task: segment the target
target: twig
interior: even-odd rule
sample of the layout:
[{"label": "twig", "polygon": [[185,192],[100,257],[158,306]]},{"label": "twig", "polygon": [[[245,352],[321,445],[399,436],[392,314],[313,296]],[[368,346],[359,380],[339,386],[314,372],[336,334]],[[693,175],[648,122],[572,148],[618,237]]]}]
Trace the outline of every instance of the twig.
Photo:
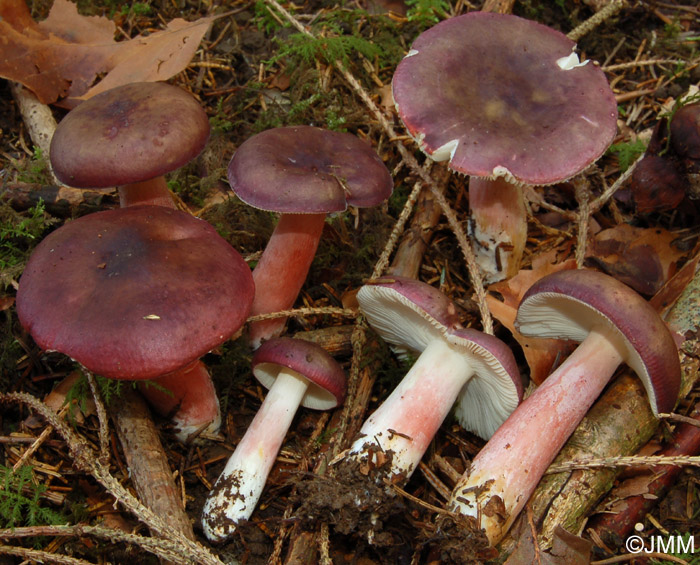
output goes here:
[{"label": "twig", "polygon": [[13,555],[41,563],[56,563],[68,565],[92,565],[91,562],[63,555],[21,547],[9,546],[0,546],[0,554]]},{"label": "twig", "polygon": [[81,370],[88,382],[95,403],[99,424],[100,456],[103,462],[109,461],[109,444],[108,417],[93,373],[81,365]]},{"label": "twig", "polygon": [[24,393],[2,393],[0,397],[0,402],[18,402],[27,405],[46,419],[63,438],[68,447],[74,464],[80,469],[88,473],[108,491],[119,502],[152,530],[163,538],[163,543],[167,543],[178,556],[177,562],[188,565],[194,561],[203,565],[223,565],[221,561],[202,545],[187,538],[179,532],[173,530],[172,526],[141,503],[110,474],[108,469],[96,456],[95,452],[84,439],[57,417],[56,413],[30,394]]},{"label": "twig", "polygon": [[559,464],[550,466],[547,470],[545,474],[551,474],[570,471],[578,469],[608,468],[634,466],[664,465],[683,466],[700,466],[700,456],[612,456],[614,457],[601,458],[586,460],[574,460]]},{"label": "twig", "polygon": [[283,317],[300,316],[327,315],[333,315],[354,318],[358,317],[358,311],[346,308],[328,307],[305,307],[279,311],[251,316],[245,321],[248,323],[270,319]]},{"label": "twig", "polygon": [[626,0],[612,0],[611,2],[587,20],[575,28],[567,34],[568,38],[576,42],[581,38],[589,33],[596,27],[622,10],[626,5]]},{"label": "twig", "polygon": [[80,524],[74,525],[60,525],[17,527],[10,529],[0,530],[0,539],[9,539],[42,536],[53,536],[78,537],[89,536],[114,542],[120,542],[132,544],[152,553],[157,554],[162,557],[174,560],[181,560],[182,556],[178,552],[174,552],[169,542],[160,539],[133,534],[116,529]]}]

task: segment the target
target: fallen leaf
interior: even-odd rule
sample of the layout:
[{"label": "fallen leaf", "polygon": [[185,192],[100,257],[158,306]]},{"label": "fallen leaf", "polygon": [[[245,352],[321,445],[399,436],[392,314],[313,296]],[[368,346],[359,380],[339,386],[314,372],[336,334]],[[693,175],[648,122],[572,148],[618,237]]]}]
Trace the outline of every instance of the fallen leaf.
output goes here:
[{"label": "fallen leaf", "polygon": [[[551,372],[554,365],[556,364],[572,351],[576,344],[561,340],[534,338],[529,338],[522,335],[515,329],[514,322],[518,306],[523,295],[531,285],[545,275],[562,270],[575,268],[575,262],[572,258],[564,261],[558,261],[556,250],[534,257],[531,269],[524,269],[510,279],[489,285],[486,301],[493,316],[503,325],[508,328],[521,346],[530,370],[530,378],[537,384],[541,384]],[[501,299],[497,298],[494,292],[498,294]]]},{"label": "fallen leaf", "polygon": [[108,19],[98,16],[89,17],[78,14],[76,5],[66,0],[55,0],[47,19],[38,23],[31,19],[26,4],[20,0],[0,0],[0,76],[19,82],[34,92],[41,102],[47,104],[55,103],[68,108],[75,107],[80,101],[110,88],[133,82],[166,80],[184,69],[189,63],[214,17],[204,17],[192,23],[178,18],[168,23],[165,29],[117,43],[114,39],[116,25]]},{"label": "fallen leaf", "polygon": [[640,228],[625,224],[620,225],[601,231],[589,240],[586,252],[586,258],[594,263],[596,267],[623,282],[644,296],[652,296],[676,273],[678,263],[686,252],[673,245],[678,236],[672,232],[659,228]]}]

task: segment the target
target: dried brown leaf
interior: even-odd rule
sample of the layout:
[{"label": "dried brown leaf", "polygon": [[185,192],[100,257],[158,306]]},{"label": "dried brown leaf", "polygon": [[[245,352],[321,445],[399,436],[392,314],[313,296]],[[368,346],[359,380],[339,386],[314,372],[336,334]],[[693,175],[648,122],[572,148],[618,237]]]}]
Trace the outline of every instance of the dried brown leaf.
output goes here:
[{"label": "dried brown leaf", "polygon": [[120,42],[114,40],[116,25],[106,18],[97,16],[89,17],[80,15],[75,4],[65,0],[55,0],[48,18],[39,24],[30,19],[25,3],[20,0],[0,0],[0,51],[4,54],[0,62],[0,76],[19,82],[34,92],[42,103],[56,103],[69,108],[76,106],[80,101],[107,89],[132,82],[166,80],[184,69],[189,63],[214,18],[209,16],[193,22],[177,19],[170,21],[164,30]]}]

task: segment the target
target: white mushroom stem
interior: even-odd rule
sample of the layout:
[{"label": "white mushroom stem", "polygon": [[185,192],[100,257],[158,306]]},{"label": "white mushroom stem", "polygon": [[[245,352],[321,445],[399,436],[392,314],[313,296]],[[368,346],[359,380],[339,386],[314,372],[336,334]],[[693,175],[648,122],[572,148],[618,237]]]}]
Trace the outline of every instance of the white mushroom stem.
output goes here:
[{"label": "white mushroom stem", "polygon": [[[274,231],[253,273],[256,289],[251,315],[267,314],[289,309],[293,306],[306,278],[317,249],[325,221],[326,214],[282,214]],[[287,318],[280,317],[251,323],[249,330],[249,341],[253,349],[257,349],[263,341],[281,335]]]},{"label": "white mushroom stem", "polygon": [[624,361],[624,347],[620,342],[621,338],[611,330],[593,330],[588,336],[557,370],[550,375],[540,387],[514,411],[478,454],[455,487],[448,505],[450,510],[475,517],[493,545],[500,541],[528,500],[547,468],[603,390],[618,366]]},{"label": "white mushroom stem", "polygon": [[472,177],[469,182],[470,228],[474,240],[477,262],[484,272],[484,280],[488,283],[496,282],[514,276],[520,269],[527,236],[527,215],[523,193],[521,187],[501,177],[492,180]]},{"label": "white mushroom stem", "polygon": [[297,373],[289,369],[282,368],[255,417],[217,480],[204,505],[202,520],[203,530],[208,539],[212,541],[223,541],[234,533],[236,526],[239,521],[250,517],[258,502],[272,467],[297,410],[308,388],[308,381]]},{"label": "white mushroom stem", "polygon": [[353,443],[346,457],[362,460],[366,458],[376,459],[377,452],[392,452],[391,475],[400,480],[407,480],[416,468],[432,439],[456,400],[458,394],[474,373],[472,365],[466,356],[453,350],[448,343],[441,340],[434,340],[426,348],[393,392],[367,420],[359,432],[363,435]]}]

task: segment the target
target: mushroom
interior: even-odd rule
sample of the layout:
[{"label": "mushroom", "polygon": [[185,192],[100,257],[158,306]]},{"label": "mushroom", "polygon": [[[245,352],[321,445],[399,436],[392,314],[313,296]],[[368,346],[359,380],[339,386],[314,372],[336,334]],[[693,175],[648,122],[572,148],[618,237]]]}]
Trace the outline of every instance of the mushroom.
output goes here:
[{"label": "mushroom", "polygon": [[670,332],[652,306],[630,288],[610,276],[591,270],[566,270],[547,275],[535,283],[524,295],[517,313],[516,326],[525,336],[576,340],[581,344],[512,414],[477,455],[454,489],[448,504],[450,510],[474,517],[493,545],[500,541],[528,500],[546,469],[597,398],[621,363],[627,363],[643,381],[654,415],[672,410],[680,390],[680,365],[676,345]]},{"label": "mushroom", "polygon": [[347,455],[352,459],[367,460],[377,466],[377,453],[392,454],[389,477],[396,482],[408,480],[443,421],[457,400],[456,417],[464,428],[488,439],[515,408],[523,396],[520,375],[511,350],[498,338],[472,329],[462,329],[455,306],[450,299],[438,290],[425,283],[404,277],[395,276],[374,280],[360,289],[357,295],[360,308],[375,331],[390,344],[421,353],[409,371],[390,395],[362,426],[361,435],[352,445]]},{"label": "mushroom", "polygon": [[441,22],[419,35],[408,54],[398,65],[392,80],[393,95],[399,116],[422,150],[436,161],[448,160],[452,170],[471,176],[469,190],[473,236],[484,251],[476,249],[487,283],[513,276],[518,270],[525,243],[527,220],[521,185],[544,185],[559,182],[574,176],[601,156],[615,136],[617,111],[615,98],[601,69],[589,61],[580,62],[574,52],[575,43],[559,32],[538,23],[510,15],[481,12],[471,12]]},{"label": "mushroom", "polygon": [[178,87],[163,82],[128,83],[98,94],[82,103],[66,115],[56,128],[50,147],[50,159],[57,178],[68,185],[79,188],[108,188],[118,186],[122,207],[138,204],[153,204],[174,208],[175,206],[163,175],[182,166],[197,156],[207,144],[210,128],[208,118],[204,110],[190,94]]},{"label": "mushroom", "polygon": [[[256,288],[256,294],[252,310],[253,315],[265,314],[291,308],[305,280],[316,251],[327,213],[343,212],[348,206],[365,207],[378,205],[389,197],[393,189],[393,181],[386,167],[370,145],[353,135],[309,126],[296,126],[266,130],[246,140],[233,155],[228,168],[228,177],[232,189],[241,200],[254,208],[281,213],[277,226],[253,272]],[[251,323],[249,338],[254,349],[263,341],[281,333],[285,323],[284,317]]]},{"label": "mushroom", "polygon": [[180,439],[208,426],[213,431],[218,429],[219,407],[213,390],[196,390],[201,380],[211,387],[208,376],[202,377],[198,358],[235,335],[246,319],[253,299],[254,287],[250,271],[240,255],[207,223],[181,211],[158,206],[135,206],[94,213],[69,222],[47,236],[34,250],[20,280],[16,301],[19,320],[42,349],[64,353],[90,370],[106,378],[136,380],[164,378],[174,396],[160,395],[163,402],[153,407],[163,414],[179,406],[174,418]]},{"label": "mushroom", "polygon": [[257,413],[209,494],[203,509],[202,522],[205,535],[212,541],[221,542],[233,535],[239,522],[249,518],[257,504],[270,471],[299,406],[320,410],[332,409],[343,402],[346,390],[346,380],[342,368],[323,348],[314,343],[292,338],[282,337],[268,340],[255,351],[252,362],[253,375],[270,390]]}]

